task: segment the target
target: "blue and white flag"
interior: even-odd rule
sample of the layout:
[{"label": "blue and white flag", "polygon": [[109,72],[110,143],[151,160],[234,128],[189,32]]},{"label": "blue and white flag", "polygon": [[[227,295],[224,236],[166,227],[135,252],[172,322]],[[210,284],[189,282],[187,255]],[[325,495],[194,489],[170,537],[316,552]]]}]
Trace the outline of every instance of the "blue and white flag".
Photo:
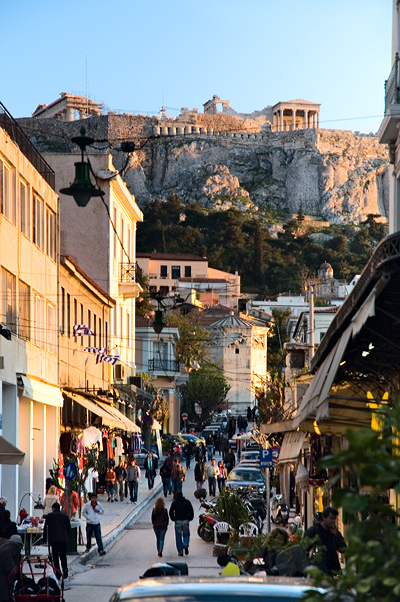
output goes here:
[{"label": "blue and white flag", "polygon": [[107,348],[93,347],[86,347],[84,350],[85,352],[98,354],[103,355],[107,353]]},{"label": "blue and white flag", "polygon": [[73,328],[73,336],[88,335],[93,335],[95,334],[93,330],[87,326],[85,325],[80,324],[78,325],[74,325]]},{"label": "blue and white flag", "polygon": [[111,364],[111,365],[115,365],[116,362],[120,359],[119,356],[115,356],[104,354],[98,354],[96,357],[96,364],[103,362],[107,362]]}]

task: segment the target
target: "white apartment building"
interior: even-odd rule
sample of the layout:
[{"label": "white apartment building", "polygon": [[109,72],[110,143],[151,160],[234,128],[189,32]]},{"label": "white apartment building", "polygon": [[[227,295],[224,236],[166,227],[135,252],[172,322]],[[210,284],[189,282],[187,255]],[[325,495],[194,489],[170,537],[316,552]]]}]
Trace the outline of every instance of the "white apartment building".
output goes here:
[{"label": "white apartment building", "polygon": [[[59,437],[59,418],[62,396],[58,386],[58,300],[57,296],[58,278],[58,228],[59,220],[58,197],[54,189],[54,173],[27,139],[4,107],[0,105],[0,320],[3,334],[0,338],[0,436],[24,453],[22,464],[0,465],[0,494],[7,497],[12,519],[16,519],[20,497],[26,492],[43,495],[45,491],[45,480],[56,456]],[[26,496],[23,502],[24,507],[31,512],[33,508],[32,497]]]}]

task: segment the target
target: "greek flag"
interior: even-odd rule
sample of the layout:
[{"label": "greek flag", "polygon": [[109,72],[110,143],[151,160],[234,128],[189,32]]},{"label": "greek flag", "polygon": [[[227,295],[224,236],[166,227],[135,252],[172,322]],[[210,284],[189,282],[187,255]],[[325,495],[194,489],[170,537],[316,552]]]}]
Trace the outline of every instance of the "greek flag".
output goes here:
[{"label": "greek flag", "polygon": [[107,348],[93,347],[86,347],[84,350],[85,352],[99,354],[103,355],[107,353]]},{"label": "greek flag", "polygon": [[93,335],[95,334],[93,330],[87,326],[85,325],[80,324],[78,325],[74,325],[73,328],[73,336],[86,335]]},{"label": "greek flag", "polygon": [[115,356],[104,354],[98,354],[96,357],[96,364],[103,362],[107,362],[111,364],[111,365],[115,365],[115,363],[119,360],[119,356]]}]

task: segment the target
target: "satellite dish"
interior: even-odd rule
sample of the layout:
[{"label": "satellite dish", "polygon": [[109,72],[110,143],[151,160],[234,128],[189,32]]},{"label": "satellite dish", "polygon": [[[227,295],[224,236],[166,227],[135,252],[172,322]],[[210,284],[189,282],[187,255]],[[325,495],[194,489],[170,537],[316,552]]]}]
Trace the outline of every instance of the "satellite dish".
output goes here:
[{"label": "satellite dish", "polygon": [[109,170],[100,170],[96,172],[96,177],[103,180],[111,180],[115,178],[118,174],[118,172]]}]

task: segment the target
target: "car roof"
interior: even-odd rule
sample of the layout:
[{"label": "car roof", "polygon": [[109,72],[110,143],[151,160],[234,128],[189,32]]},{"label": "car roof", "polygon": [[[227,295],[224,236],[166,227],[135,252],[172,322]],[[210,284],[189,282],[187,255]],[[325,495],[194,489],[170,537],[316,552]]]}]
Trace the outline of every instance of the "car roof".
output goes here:
[{"label": "car roof", "polygon": [[159,598],[164,600],[169,597],[185,597],[202,598],[211,596],[214,600],[219,597],[227,598],[232,596],[236,598],[251,595],[252,599],[259,598],[265,601],[270,596],[281,597],[285,601],[301,599],[305,591],[312,588],[312,581],[308,579],[278,576],[274,577],[263,578],[240,576],[197,577],[187,576],[173,576],[175,577],[149,578],[126,585],[118,589],[116,595],[112,600],[127,600],[145,598]]}]

